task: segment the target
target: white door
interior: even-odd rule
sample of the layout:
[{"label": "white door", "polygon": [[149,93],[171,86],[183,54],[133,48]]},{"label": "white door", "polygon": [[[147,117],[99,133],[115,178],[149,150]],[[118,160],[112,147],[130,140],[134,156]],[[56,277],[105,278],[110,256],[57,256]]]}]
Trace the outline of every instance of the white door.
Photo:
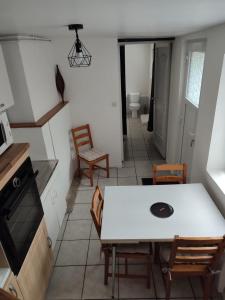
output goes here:
[{"label": "white door", "polygon": [[154,93],[154,103],[153,126],[153,132],[154,142],[161,155],[165,158],[166,157],[167,135],[168,110],[169,91],[170,77],[171,53],[171,44],[163,44],[159,45],[155,44],[155,70]]},{"label": "white door", "polygon": [[200,41],[198,42],[191,42],[187,44],[185,76],[184,89],[184,99],[183,126],[183,130],[181,152],[181,162],[187,163],[188,167],[188,177],[190,176],[194,146],[195,142],[195,136],[198,113],[200,95],[204,63],[205,49],[205,41]]}]

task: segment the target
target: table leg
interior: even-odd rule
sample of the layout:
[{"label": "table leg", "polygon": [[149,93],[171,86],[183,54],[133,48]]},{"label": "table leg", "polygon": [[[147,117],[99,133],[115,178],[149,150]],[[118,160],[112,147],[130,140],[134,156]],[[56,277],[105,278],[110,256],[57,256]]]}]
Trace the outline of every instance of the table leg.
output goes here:
[{"label": "table leg", "polygon": [[112,250],[112,297],[114,300],[115,285],[115,281],[116,265],[116,247],[117,246],[113,245]]}]

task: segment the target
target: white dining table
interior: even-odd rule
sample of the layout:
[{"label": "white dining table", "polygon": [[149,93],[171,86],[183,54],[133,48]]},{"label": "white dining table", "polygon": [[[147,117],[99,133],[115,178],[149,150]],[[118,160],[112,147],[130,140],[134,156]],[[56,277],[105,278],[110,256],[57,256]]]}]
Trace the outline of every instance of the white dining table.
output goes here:
[{"label": "white dining table", "polygon": [[[114,297],[116,259],[116,245],[127,243],[172,241],[175,235],[197,237],[202,237],[223,236],[225,233],[225,220],[224,218],[202,184],[198,183],[192,184],[157,185],[147,186],[111,186],[105,187],[103,216],[102,220],[101,241],[105,244],[112,244],[112,297]],[[163,202],[172,206],[174,210],[173,214],[167,218],[160,218],[155,216],[151,213],[150,208],[155,202]]]}]

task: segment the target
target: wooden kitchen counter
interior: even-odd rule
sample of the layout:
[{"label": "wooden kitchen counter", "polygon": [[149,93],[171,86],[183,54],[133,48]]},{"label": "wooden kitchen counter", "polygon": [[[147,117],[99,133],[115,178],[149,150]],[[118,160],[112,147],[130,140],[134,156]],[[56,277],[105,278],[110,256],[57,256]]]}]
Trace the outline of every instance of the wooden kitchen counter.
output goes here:
[{"label": "wooden kitchen counter", "polygon": [[16,143],[12,145],[0,156],[0,190],[1,190],[17,170],[22,164],[29,155],[29,143]]}]

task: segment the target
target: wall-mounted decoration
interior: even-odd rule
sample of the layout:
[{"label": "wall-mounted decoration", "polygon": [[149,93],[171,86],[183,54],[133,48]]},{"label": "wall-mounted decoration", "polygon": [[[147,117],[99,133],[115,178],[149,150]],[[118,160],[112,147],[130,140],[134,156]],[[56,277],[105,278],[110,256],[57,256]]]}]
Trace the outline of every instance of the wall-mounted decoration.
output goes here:
[{"label": "wall-mounted decoration", "polygon": [[90,66],[92,57],[90,53],[84,45],[80,40],[78,35],[78,31],[79,29],[83,29],[83,25],[81,24],[70,24],[72,25],[68,25],[69,30],[75,30],[76,36],[75,42],[74,43],[69,53],[68,58],[69,63],[70,67],[85,67]]},{"label": "wall-mounted decoration", "polygon": [[61,97],[62,102],[64,103],[65,101],[64,102],[64,97],[65,83],[60,71],[58,65],[56,65],[56,69],[55,76],[56,86],[57,90]]}]

